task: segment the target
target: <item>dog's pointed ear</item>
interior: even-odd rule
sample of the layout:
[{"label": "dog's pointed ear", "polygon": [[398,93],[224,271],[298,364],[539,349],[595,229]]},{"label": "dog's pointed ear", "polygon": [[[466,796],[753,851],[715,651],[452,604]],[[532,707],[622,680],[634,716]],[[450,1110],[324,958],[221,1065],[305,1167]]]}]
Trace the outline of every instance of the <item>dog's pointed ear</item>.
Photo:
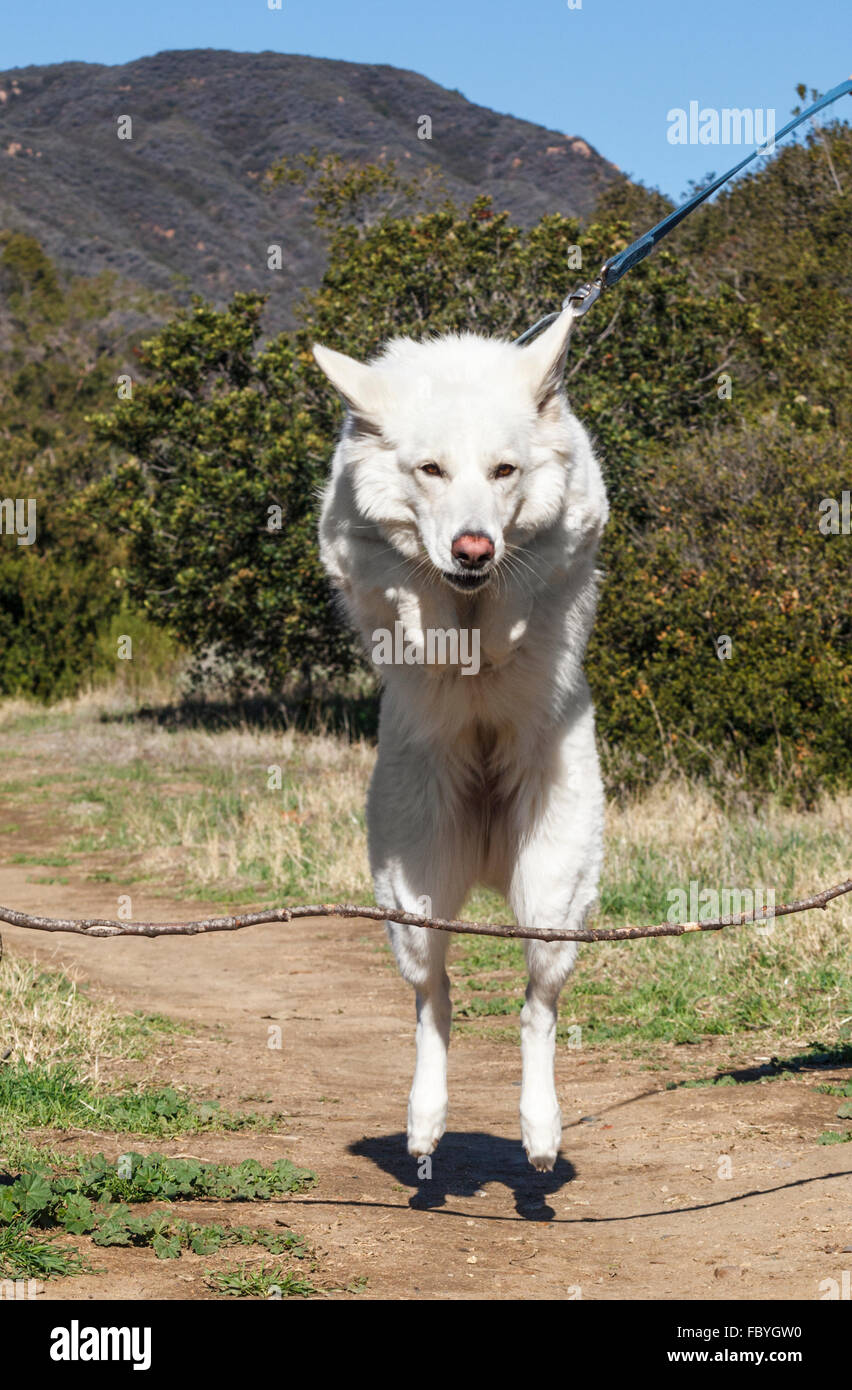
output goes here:
[{"label": "dog's pointed ear", "polygon": [[379,394],[377,389],[376,374],[372,368],[344,354],[316,343],[313,347],[313,354],[317,364],[338,392],[347,406],[356,418],[367,423],[374,423],[379,407]]},{"label": "dog's pointed ear", "polygon": [[541,411],[561,389],[571,332],[576,315],[571,307],[563,310],[555,321],[528,345],[521,348],[525,368],[535,402]]}]

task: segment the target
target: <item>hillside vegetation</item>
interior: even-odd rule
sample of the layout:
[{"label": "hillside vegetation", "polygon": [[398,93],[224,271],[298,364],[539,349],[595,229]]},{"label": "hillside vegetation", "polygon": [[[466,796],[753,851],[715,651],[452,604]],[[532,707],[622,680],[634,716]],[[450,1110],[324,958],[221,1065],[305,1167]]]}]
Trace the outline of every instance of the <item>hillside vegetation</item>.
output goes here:
[{"label": "hillside vegetation", "polygon": [[[270,197],[264,171],[277,159],[316,149],[348,159],[401,162],[410,172],[440,174],[449,193],[462,203],[485,191],[524,224],[555,208],[586,219],[617,170],[583,140],[479,106],[417,73],[392,67],[278,53],[187,50],[166,51],[116,66],[73,62],[0,71],[0,223],[35,237],[64,272],[90,276],[107,269],[156,291],[180,295],[196,289],[221,307],[239,290],[260,289],[269,295],[266,323],[274,330],[294,326],[293,306],[303,285],[318,286],[325,264],[325,246],[312,224],[310,208],[296,189],[280,184]],[[268,265],[270,245],[280,247],[281,267]]]}]

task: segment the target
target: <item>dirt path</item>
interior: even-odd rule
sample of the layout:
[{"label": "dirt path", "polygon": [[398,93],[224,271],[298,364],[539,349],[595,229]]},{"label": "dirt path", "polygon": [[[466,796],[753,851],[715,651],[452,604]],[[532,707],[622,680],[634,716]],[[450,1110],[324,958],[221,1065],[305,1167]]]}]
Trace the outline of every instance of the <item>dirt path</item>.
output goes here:
[{"label": "dirt path", "polygon": [[[222,1160],[289,1158],[318,1172],[315,1191],[274,1205],[252,1204],[251,1220],[269,1226],[279,1219],[306,1237],[319,1254],[318,1277],[329,1286],[367,1279],[362,1298],[434,1298],[620,1298],[819,1298],[819,1284],[852,1267],[852,1145],[818,1147],[815,1136],[831,1124],[836,1105],[815,1090],[813,1077],[736,1086],[666,1090],[681,1074],[565,1049],[558,1055],[557,1076],[565,1123],[563,1155],[553,1176],[532,1173],[520,1148],[517,1113],[520,1060],[516,1045],[456,1036],[450,1053],[451,1127],[433,1158],[433,1179],[419,1183],[401,1134],[413,1052],[413,1009],[409,991],[380,958],[381,930],[372,924],[312,922],[183,940],[94,941],[1,928],[6,949],[77,970],[128,1008],[167,1014],[195,1026],[197,1035],[167,1042],[170,1075],[201,1095],[232,1105],[263,1093],[288,1117],[281,1133],[191,1135],[172,1142],[134,1140],[134,1147]],[[203,1281],[204,1258],[191,1255],[163,1264],[148,1250],[98,1250],[105,1273],[48,1284],[46,1297],[210,1298]],[[33,885],[25,867],[0,867],[0,902],[50,914],[79,915],[100,910],[97,884]],[[136,892],[135,916],[200,915],[205,910]],[[128,1143],[109,1135],[96,1146],[119,1154]],[[282,1028],[282,1049],[269,1050],[269,1029]],[[705,1053],[708,1077],[719,1067],[723,1053]],[[720,1177],[722,1154],[729,1156],[731,1177]],[[249,1219],[231,1207],[225,1219]],[[79,1131],[62,1141],[80,1146]]]}]

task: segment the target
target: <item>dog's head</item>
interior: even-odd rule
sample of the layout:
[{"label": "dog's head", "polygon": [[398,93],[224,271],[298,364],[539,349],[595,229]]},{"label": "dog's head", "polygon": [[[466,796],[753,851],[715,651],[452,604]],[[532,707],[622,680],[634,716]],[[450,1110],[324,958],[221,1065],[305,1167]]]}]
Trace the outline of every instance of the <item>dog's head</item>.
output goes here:
[{"label": "dog's head", "polygon": [[467,592],[486,586],[510,548],[555,523],[563,510],[579,428],[569,410],[561,387],[573,313],[568,309],[530,345],[522,346],[469,334],[443,337],[416,344],[412,339],[393,339],[378,358],[366,364],[320,345],[313,348],[317,362],[342,397],[349,411],[341,442],[342,466],[348,470],[359,513],[380,526],[392,545],[411,559],[427,557],[436,572],[454,588]]}]

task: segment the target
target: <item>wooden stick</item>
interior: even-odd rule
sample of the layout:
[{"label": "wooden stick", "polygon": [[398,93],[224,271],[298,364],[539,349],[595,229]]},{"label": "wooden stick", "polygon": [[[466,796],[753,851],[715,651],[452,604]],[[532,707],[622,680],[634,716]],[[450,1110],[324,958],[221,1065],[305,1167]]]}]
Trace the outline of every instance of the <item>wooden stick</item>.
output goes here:
[{"label": "wooden stick", "polygon": [[34,916],[0,905],[0,920],[19,927],[49,932],[66,932],[92,937],[146,937],[196,935],[222,931],[237,931],[250,926],[283,922],[312,917],[335,917],[390,921],[454,933],[537,940],[590,942],[632,940],[649,937],[678,936],[694,932],[716,931],[732,925],[770,921],[774,918],[817,908],[825,909],[830,901],[852,891],[852,878],[806,899],[759,912],[683,924],[664,923],[652,926],[586,930],[545,930],[511,925],[436,919],[391,908],[345,904],[304,905],[188,922],[122,922],[105,919],[63,919]]}]

